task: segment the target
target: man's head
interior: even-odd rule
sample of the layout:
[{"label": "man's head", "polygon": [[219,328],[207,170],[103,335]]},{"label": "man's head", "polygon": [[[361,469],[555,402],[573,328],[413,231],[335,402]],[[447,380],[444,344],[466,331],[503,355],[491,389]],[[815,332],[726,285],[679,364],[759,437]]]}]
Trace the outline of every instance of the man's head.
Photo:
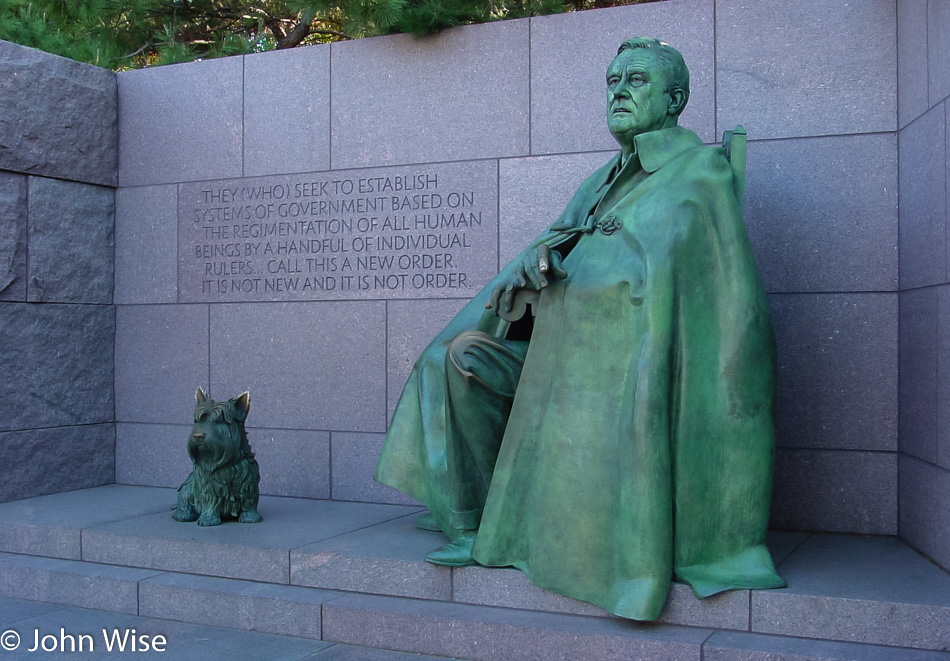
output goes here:
[{"label": "man's head", "polygon": [[644,38],[634,38],[623,43],[607,71],[607,113],[608,127],[626,154],[633,152],[633,138],[641,133],[675,125],[688,100],[689,92],[689,74],[681,54],[674,48],[656,39]]}]

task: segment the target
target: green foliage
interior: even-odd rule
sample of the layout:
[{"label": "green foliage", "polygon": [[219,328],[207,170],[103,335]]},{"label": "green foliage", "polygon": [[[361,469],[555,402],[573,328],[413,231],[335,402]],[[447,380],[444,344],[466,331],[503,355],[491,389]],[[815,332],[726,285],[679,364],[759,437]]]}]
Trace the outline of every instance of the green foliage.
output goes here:
[{"label": "green foliage", "polygon": [[0,38],[93,64],[117,70],[181,62],[399,32],[421,36],[459,25],[655,0],[233,0],[0,0]]},{"label": "green foliage", "polygon": [[79,60],[107,67],[121,49],[120,34],[104,40],[99,34],[107,27],[96,14],[106,9],[107,0],[80,0],[76,2],[65,2],[59,0],[42,3],[35,3],[18,0],[7,0],[0,9],[0,38],[19,43]]},{"label": "green foliage", "polygon": [[564,12],[570,7],[566,0],[408,0],[407,5],[399,20],[394,23],[389,32],[406,32],[420,37],[446,28],[468,24]]}]

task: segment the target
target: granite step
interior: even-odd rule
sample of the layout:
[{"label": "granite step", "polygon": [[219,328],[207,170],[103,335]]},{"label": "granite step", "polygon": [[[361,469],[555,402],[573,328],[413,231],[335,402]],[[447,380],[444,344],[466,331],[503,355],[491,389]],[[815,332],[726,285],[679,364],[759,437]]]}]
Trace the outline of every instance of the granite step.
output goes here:
[{"label": "granite step", "polygon": [[0,596],[21,599],[192,623],[319,640],[322,634],[322,604],[342,593],[310,588],[139,569],[79,561],[0,553]]},{"label": "granite step", "polygon": [[81,559],[81,535],[82,529],[152,513],[167,512],[175,500],[175,491],[166,488],[110,486],[67,492],[15,501],[0,503],[0,552],[27,553],[55,558]]},{"label": "granite step", "polygon": [[291,572],[289,558],[292,550],[396,518],[405,517],[420,511],[418,507],[273,497],[262,497],[259,508],[265,520],[255,524],[241,524],[233,522],[210,528],[174,521],[168,510],[82,529],[82,559],[86,561],[275,583],[289,584]]},{"label": "granite step", "polygon": [[950,653],[937,651],[713,630],[695,627],[633,622],[628,620],[578,616],[434,602],[394,597],[349,594],[324,604],[324,640],[359,645],[439,655],[450,655],[474,661],[570,661],[595,659],[602,661],[949,661]]},{"label": "granite step", "polygon": [[[396,646],[432,649],[458,649],[452,658],[537,659],[550,652],[548,637],[554,633],[558,651],[549,658],[584,659],[699,659],[719,661],[947,661],[950,655],[939,652],[720,631],[705,638],[699,651],[688,636],[681,635],[690,628],[635,625],[631,632],[617,619],[606,626],[570,616],[506,617],[501,625],[495,609],[462,606],[463,613],[451,606],[429,615],[430,634],[418,635],[421,622],[406,622],[404,618],[425,617],[421,610],[383,604],[371,597],[371,603],[345,603],[329,616],[338,618],[332,626],[343,626],[347,638],[369,640],[375,634],[353,628],[368,617],[382,617],[389,626],[400,616],[405,630],[415,632],[414,636],[399,633]],[[16,631],[21,639],[20,650],[3,652],[3,659],[34,658],[27,648],[37,634],[57,634],[61,628],[70,635],[89,634],[99,641],[101,629],[130,629],[149,636],[162,635],[166,640],[167,657],[180,661],[240,658],[244,661],[411,661],[437,661],[446,657],[337,643],[333,641],[263,633],[251,627],[220,627],[156,617],[144,612],[140,616],[0,597],[0,629]],[[84,653],[84,658],[112,658],[97,641],[96,654]],[[208,579],[225,584],[244,582],[225,579]],[[383,601],[426,603],[383,597]],[[540,646],[530,640],[533,635],[541,636]],[[285,591],[287,586],[268,586]],[[653,629],[652,635],[643,635],[647,629]],[[394,646],[390,639],[383,645]]]},{"label": "granite step", "polygon": [[[940,651],[950,650],[950,576],[897,538],[773,532],[768,541],[779,570],[790,584],[783,590],[730,592],[698,601],[686,586],[674,585],[660,622],[644,625],[619,619],[592,605],[538,589],[517,570],[474,567],[451,569],[424,563],[425,553],[443,542],[443,536],[414,528],[418,507],[270,497],[261,498],[262,524],[229,524],[208,528],[172,521],[169,509],[175,498],[174,489],[112,486],[0,504],[0,595],[200,624],[423,653],[478,658],[510,653],[520,645],[506,642],[549,636],[554,640],[587,640],[589,644],[623,651],[669,648],[673,658],[693,658],[693,651],[712,642],[739,646],[736,658],[824,658],[818,654],[862,654],[862,648],[799,646],[793,640]],[[437,647],[443,626],[460,634],[455,643]],[[361,638],[342,624],[345,620],[358,627]],[[643,638],[642,632],[655,632],[659,638]],[[724,639],[726,633],[746,636]]]},{"label": "granite step", "polygon": [[347,594],[324,604],[324,640],[349,644],[442,656],[455,656],[476,661],[574,661],[578,659],[596,659],[600,661],[647,659],[654,661],[700,660],[703,642],[714,632],[710,629],[672,625],[642,624],[620,619],[589,617],[364,594]]},{"label": "granite step", "polygon": [[779,634],[802,637],[945,650],[950,648],[950,575],[897,538],[815,534],[779,565],[779,571],[789,584],[787,588],[774,591],[754,591],[751,596],[751,631]]},{"label": "granite step", "polygon": [[[0,627],[5,645],[0,657],[9,661],[34,659],[38,655],[44,658],[75,657],[78,653],[82,659],[111,659],[123,654],[115,650],[108,652],[101,631],[129,631],[152,640],[159,635],[164,639],[162,657],[179,661],[211,661],[221,659],[237,659],[249,661],[440,661],[443,657],[423,656],[407,653],[337,644],[330,642],[180,622],[24,600],[0,597]],[[60,629],[74,639],[62,638],[65,651],[59,649],[49,652],[29,651],[37,639],[53,634],[54,639],[43,641],[48,645],[60,641]],[[11,630],[20,638],[16,649],[6,649],[15,641],[8,637]],[[78,651],[80,635],[91,636],[82,641],[82,652]],[[157,652],[149,651],[144,654],[150,658]],[[76,646],[77,652],[69,651],[72,645]]]},{"label": "granite step", "polygon": [[934,651],[854,643],[837,642],[770,635],[717,631],[708,638],[703,647],[703,661],[948,661],[950,653]]},{"label": "granite step", "polygon": [[[425,554],[446,542],[443,534],[419,530],[414,527],[414,515],[393,520],[293,550],[290,556],[291,584],[338,590],[579,615],[614,617],[599,607],[537,588],[518,569],[473,567],[449,569],[424,562]],[[659,621],[664,623],[744,630],[749,627],[749,590],[727,592],[705,600],[697,600],[686,585],[672,585],[669,601]],[[803,533],[774,533],[769,538],[775,558],[784,558],[807,538]]]},{"label": "granite step", "polygon": [[111,566],[57,558],[0,553],[0,597],[23,599],[134,615],[138,614],[138,594],[140,581],[155,576],[160,572],[119,566]]}]

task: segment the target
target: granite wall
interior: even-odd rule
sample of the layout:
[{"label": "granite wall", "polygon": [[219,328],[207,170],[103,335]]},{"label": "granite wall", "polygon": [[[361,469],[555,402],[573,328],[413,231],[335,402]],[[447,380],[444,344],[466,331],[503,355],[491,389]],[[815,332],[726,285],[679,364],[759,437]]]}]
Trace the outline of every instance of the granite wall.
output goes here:
[{"label": "granite wall", "polygon": [[114,261],[114,188],[116,184],[116,84],[113,72],[0,41],[0,401],[4,407],[0,419],[0,501],[110,483],[114,481],[115,434],[114,417],[114,356],[115,312],[112,304]]},{"label": "granite wall", "polygon": [[[581,179],[610,156],[614,144],[602,125],[602,73],[617,43],[634,33],[659,35],[682,49],[693,74],[693,96],[683,122],[711,143],[726,129],[743,122],[750,134],[746,219],[772,304],[780,350],[780,398],[773,526],[780,528],[899,534],[946,567],[950,565],[950,429],[947,422],[950,288],[947,253],[950,134],[950,7],[937,0],[899,0],[859,8],[850,3],[708,0],[672,0],[662,3],[469,27],[420,41],[398,36],[118,74],[119,130],[116,138],[116,75],[0,41],[0,403],[1,501],[111,482],[176,486],[189,470],[183,450],[196,385],[206,385],[219,398],[252,389],[251,435],[263,468],[264,493],[381,502],[406,502],[370,479],[387,420],[416,354],[486,278],[557,214]],[[209,292],[194,287],[204,279],[179,249],[180,216],[190,214],[206,189],[220,207],[229,184],[385,179],[389,175],[470,178],[486,228],[470,233],[489,260],[466,260],[465,246],[450,249],[471,279],[462,286],[420,291],[367,287],[295,295]]]},{"label": "granite wall", "polygon": [[898,3],[900,215],[900,491],[900,534],[945,567],[950,567],[950,274],[947,249],[950,154],[950,4],[936,0],[902,0]]},{"label": "granite wall", "polygon": [[[495,270],[556,216],[582,178],[609,158],[615,146],[603,123],[603,73],[621,40],[638,34],[657,35],[681,49],[692,72],[692,96],[682,122],[711,144],[740,122],[750,133],[746,219],[774,313],[780,353],[779,417],[773,525],[778,528],[893,534],[898,533],[898,467],[940,477],[903,489],[908,503],[933,485],[943,485],[943,503],[950,503],[947,452],[941,469],[934,447],[920,459],[898,451],[898,301],[937,305],[941,290],[933,287],[898,294],[898,26],[904,36],[906,12],[925,25],[915,3],[887,2],[671,0],[659,3],[466,27],[421,40],[396,36],[119,73],[119,187],[116,194],[116,481],[175,487],[189,471],[184,446],[198,384],[220,399],[251,389],[250,436],[262,466],[263,493],[380,502],[406,502],[402,496],[370,480],[389,416],[417,353]],[[329,182],[432,175],[451,188],[467,167],[482,226],[467,233],[490,258],[489,270],[461,246],[448,251],[469,276],[464,286],[440,288],[328,286],[331,261],[274,260],[274,269],[303,267],[323,289],[289,293],[253,270],[270,263],[225,256],[228,240],[211,227],[251,225],[220,214],[244,214],[232,197],[285,189],[313,195]],[[902,88],[900,149],[915,135],[927,145],[937,130],[943,135],[946,109],[937,79],[948,69],[939,39],[931,39],[930,98],[909,111]],[[944,214],[927,221],[917,244],[934,256],[915,266],[934,281],[899,279],[904,288],[945,283]],[[938,150],[912,147],[913,156],[944,164],[943,142]],[[270,290],[240,288],[244,268]],[[901,72],[918,66],[921,50],[908,48],[913,65],[901,54]],[[203,227],[209,242],[178,240]],[[947,24],[934,0],[930,11]]]}]

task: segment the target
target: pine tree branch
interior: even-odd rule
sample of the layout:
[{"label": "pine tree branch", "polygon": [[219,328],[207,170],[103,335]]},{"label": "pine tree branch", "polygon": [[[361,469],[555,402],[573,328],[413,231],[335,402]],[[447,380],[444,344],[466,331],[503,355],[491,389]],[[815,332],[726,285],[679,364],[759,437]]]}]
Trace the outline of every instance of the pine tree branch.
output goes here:
[{"label": "pine tree branch", "polygon": [[311,34],[312,25],[316,15],[315,9],[307,8],[300,12],[297,24],[284,37],[277,40],[277,49],[283,49],[295,47],[301,43]]},{"label": "pine tree branch", "polygon": [[120,56],[120,59],[129,59],[141,54],[150,48],[155,48],[156,44],[150,41],[149,41],[135,51],[131,53],[124,55]]},{"label": "pine tree branch", "polygon": [[272,32],[277,42],[280,43],[280,41],[286,38],[286,36],[283,30],[280,20],[270,20],[265,22],[265,26]]},{"label": "pine tree branch", "polygon": [[350,36],[342,32],[328,29],[313,29],[310,31],[310,35],[319,35],[334,36],[338,37],[343,40],[349,40]]}]

